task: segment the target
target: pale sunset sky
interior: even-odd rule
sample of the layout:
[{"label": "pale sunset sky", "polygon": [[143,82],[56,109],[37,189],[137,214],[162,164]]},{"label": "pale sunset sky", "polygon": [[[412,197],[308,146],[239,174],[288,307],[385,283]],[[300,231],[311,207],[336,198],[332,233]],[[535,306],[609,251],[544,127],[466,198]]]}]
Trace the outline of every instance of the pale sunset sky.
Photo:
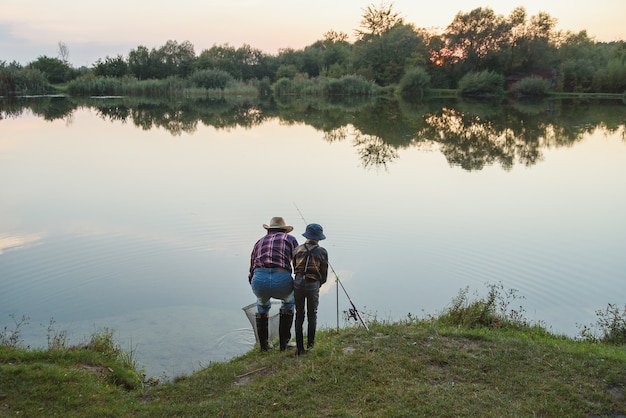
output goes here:
[{"label": "pale sunset sky", "polygon": [[[65,43],[69,51],[69,60],[75,67],[84,66],[91,67],[97,59],[121,55],[126,58],[129,51],[140,45],[150,48],[163,46],[168,40],[193,43],[196,54],[212,46],[228,44],[236,48],[246,44],[270,54],[276,54],[282,48],[301,49],[323,38],[323,34],[330,30],[347,33],[353,43],[355,30],[359,28],[364,9],[370,5],[379,6],[381,1],[339,0],[311,0],[304,2],[293,0],[168,0],[110,0],[97,2],[89,0],[0,0],[0,61],[28,63],[40,56],[59,57],[59,42]],[[525,7],[528,17],[544,11],[557,20],[556,30],[576,32],[586,29],[589,36],[599,41],[626,40],[626,0],[486,0],[480,1],[464,0],[431,1],[397,0],[387,2],[405,21],[417,27],[442,30],[450,24],[458,12],[466,13],[478,7],[490,7],[496,14],[508,16],[515,7]]]}]

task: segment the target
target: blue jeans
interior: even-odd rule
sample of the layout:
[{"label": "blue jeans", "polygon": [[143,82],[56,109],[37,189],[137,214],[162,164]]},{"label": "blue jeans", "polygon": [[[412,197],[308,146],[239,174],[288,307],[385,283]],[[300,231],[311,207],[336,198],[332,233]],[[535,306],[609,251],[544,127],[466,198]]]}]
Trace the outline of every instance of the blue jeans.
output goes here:
[{"label": "blue jeans", "polygon": [[290,272],[282,270],[282,271],[272,268],[256,268],[251,282],[252,291],[257,297],[257,311],[260,315],[269,313],[271,306],[271,298],[282,299],[281,309],[289,311],[294,311],[294,300],[293,279]]},{"label": "blue jeans", "polygon": [[307,328],[307,346],[312,349],[315,339],[317,316],[317,310],[319,302],[319,296],[320,282],[316,280],[310,280],[300,277],[296,277],[294,284],[294,291],[296,314],[295,325],[296,341],[299,352],[304,349],[303,336],[303,326],[305,314],[305,304],[306,306]]}]

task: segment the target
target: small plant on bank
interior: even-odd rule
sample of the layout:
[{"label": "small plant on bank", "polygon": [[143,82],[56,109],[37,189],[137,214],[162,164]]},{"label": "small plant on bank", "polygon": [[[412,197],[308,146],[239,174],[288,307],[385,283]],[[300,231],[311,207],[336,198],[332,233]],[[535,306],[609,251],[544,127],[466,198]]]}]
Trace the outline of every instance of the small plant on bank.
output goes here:
[{"label": "small plant on bank", "polygon": [[138,371],[133,351],[127,352],[123,350],[115,343],[112,330],[106,328],[102,331],[93,333],[87,342],[73,346],[67,344],[67,331],[61,331],[55,328],[56,321],[52,318],[46,328],[48,346],[47,350],[38,349],[29,347],[22,348],[21,329],[29,323],[30,318],[26,316],[16,319],[15,314],[10,315],[14,322],[14,327],[5,326],[0,332],[0,365],[10,357],[10,362],[27,365],[42,361],[63,365],[69,363],[81,364],[86,369],[104,370],[100,374],[111,383],[129,390],[133,390],[142,387],[144,376],[143,370]]},{"label": "small plant on bank", "polygon": [[[626,345],[626,304],[621,311],[618,305],[609,303],[605,309],[596,311],[597,320],[595,326],[594,324],[579,327],[582,338],[591,342],[602,343],[616,345]],[[596,331],[600,332],[599,337]]]},{"label": "small plant on bank", "polygon": [[15,325],[13,329],[9,329],[9,327],[5,325],[0,334],[0,346],[15,348],[20,347],[23,341],[21,337],[21,327],[27,325],[28,325],[30,318],[24,315],[18,321],[13,313],[10,316],[12,318]]},{"label": "small plant on bank", "polygon": [[52,318],[51,318],[46,330],[47,330],[47,337],[48,349],[57,350],[61,350],[66,348],[67,340],[67,330],[59,330],[53,325],[57,322]]},{"label": "small plant on bank", "polygon": [[113,331],[107,328],[102,331],[91,335],[89,342],[85,344],[84,348],[98,352],[113,360],[117,360],[121,363],[121,367],[113,369],[110,377],[113,382],[128,389],[135,389],[141,386],[142,380],[141,376],[136,370],[137,366],[132,349],[128,352],[121,349],[121,347],[114,342]]},{"label": "small plant on bank", "polygon": [[489,290],[487,296],[483,298],[471,299],[468,297],[469,287],[460,290],[458,295],[453,299],[451,305],[438,318],[440,322],[451,325],[470,328],[487,327],[495,328],[506,327],[518,328],[530,325],[525,317],[524,309],[521,306],[517,309],[510,308],[511,303],[518,299],[524,299],[524,297],[518,295],[518,291],[514,289],[505,289],[501,282],[497,284],[487,284]]}]

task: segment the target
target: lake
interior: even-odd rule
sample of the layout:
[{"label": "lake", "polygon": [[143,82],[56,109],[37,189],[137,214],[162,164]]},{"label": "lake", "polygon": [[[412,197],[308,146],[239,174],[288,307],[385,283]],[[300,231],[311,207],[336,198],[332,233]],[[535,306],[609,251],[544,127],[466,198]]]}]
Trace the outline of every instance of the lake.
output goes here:
[{"label": "lake", "polygon": [[272,216],[283,216],[301,243],[306,221],[323,225],[330,262],[346,290],[338,289],[333,276],[321,290],[318,326],[336,328],[339,305],[339,327],[359,326],[344,315],[351,299],[366,318],[388,321],[440,313],[464,287],[483,297],[489,284],[499,283],[524,297],[514,301],[530,321],[543,323],[551,332],[576,337],[580,325],[596,323],[596,311],[626,302],[626,106],[620,102],[475,103],[460,101],[435,101],[411,105],[390,100],[371,100],[366,103],[308,101],[262,102],[214,100],[167,102],[118,98],[88,99],[45,98],[2,103],[0,126],[0,326],[10,330],[23,315],[30,318],[20,329],[24,344],[44,348],[51,334],[66,332],[69,343],[84,342],[92,333],[109,328],[123,349],[130,352],[148,375],[178,376],[247,352],[255,345],[254,331],[241,308],[255,301],[247,280],[250,251]]}]

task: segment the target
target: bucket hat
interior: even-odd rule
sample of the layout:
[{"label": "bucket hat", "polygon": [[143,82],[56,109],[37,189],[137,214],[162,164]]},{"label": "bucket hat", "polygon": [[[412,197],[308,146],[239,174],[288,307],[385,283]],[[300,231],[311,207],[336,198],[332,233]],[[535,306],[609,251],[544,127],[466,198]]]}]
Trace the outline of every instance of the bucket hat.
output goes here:
[{"label": "bucket hat", "polygon": [[326,238],[323,232],[323,230],[322,226],[318,224],[313,223],[308,225],[307,226],[305,231],[302,235],[306,238],[313,240],[323,240]]}]

